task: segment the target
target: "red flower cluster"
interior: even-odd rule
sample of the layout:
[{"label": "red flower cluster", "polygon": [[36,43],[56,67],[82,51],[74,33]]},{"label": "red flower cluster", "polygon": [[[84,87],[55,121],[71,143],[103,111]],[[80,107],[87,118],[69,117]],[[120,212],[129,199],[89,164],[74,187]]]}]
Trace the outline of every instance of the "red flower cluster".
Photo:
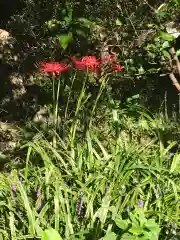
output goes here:
[{"label": "red flower cluster", "polygon": [[77,60],[75,56],[74,58],[73,56],[72,61],[74,64],[76,69],[81,70],[82,70],[86,69],[90,71],[99,72],[102,65],[103,66],[105,64],[109,64],[111,65],[111,69],[118,72],[122,71],[122,66],[118,64],[117,65],[117,60],[115,56],[111,55],[106,55],[101,61],[96,58],[96,56],[86,56],[81,59],[82,60]]},{"label": "red flower cluster", "polygon": [[112,68],[114,71],[121,72],[122,70],[122,66],[119,64],[115,64],[117,65],[113,65]]},{"label": "red flower cluster", "polygon": [[122,70],[122,66],[119,64],[117,64],[117,60],[116,56],[112,55],[107,55],[103,57],[102,62],[104,64],[109,64],[112,70],[119,72],[123,71]]},{"label": "red flower cluster", "polygon": [[103,57],[102,62],[107,63],[116,63],[117,61],[117,60],[116,56],[112,55],[107,55]]},{"label": "red flower cluster", "polygon": [[[79,60],[75,57],[72,57],[72,61],[76,69],[81,70],[86,70],[94,72],[99,72],[101,68],[104,64],[109,64],[112,70],[115,71],[119,72],[122,71],[122,66],[118,64],[117,65],[117,60],[115,56],[111,55],[107,55],[109,56],[105,56],[101,61],[96,58],[96,56],[86,56]],[[49,63],[42,63],[40,68],[42,72],[50,73],[58,75],[69,70],[71,67],[68,65],[64,63],[55,62],[51,62]]]},{"label": "red flower cluster", "polygon": [[48,73],[56,74],[58,75],[63,72],[68,71],[70,68],[71,67],[65,64],[66,63],[51,62],[49,63],[42,63],[40,68],[41,70],[42,71]]},{"label": "red flower cluster", "polygon": [[100,69],[101,62],[95,57],[97,56],[86,56],[84,57],[80,60],[76,59],[76,57],[72,57],[72,61],[74,64],[76,69],[80,70],[84,70],[86,69],[90,71],[98,72]]}]

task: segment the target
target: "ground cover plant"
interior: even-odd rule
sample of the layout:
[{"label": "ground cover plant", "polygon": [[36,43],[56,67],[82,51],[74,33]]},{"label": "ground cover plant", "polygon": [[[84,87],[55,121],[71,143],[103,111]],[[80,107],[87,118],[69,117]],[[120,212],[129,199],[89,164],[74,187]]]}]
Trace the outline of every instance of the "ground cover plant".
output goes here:
[{"label": "ground cover plant", "polygon": [[179,1],[123,1],[119,0],[107,1],[37,1],[20,1],[11,6],[11,11],[1,20],[1,25],[9,31],[1,32],[1,81],[0,158],[0,239],[30,239],[53,240],[83,239],[106,240],[137,240],[180,239],[180,202],[179,103],[178,95],[179,87],[179,57],[178,38],[180,34],[177,28]]}]

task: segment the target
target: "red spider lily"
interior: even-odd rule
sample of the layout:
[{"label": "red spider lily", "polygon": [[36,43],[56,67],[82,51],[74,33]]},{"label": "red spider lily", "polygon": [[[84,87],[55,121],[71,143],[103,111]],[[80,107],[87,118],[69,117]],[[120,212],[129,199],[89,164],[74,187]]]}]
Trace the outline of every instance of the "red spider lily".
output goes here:
[{"label": "red spider lily", "polygon": [[102,60],[102,62],[106,64],[107,63],[109,63],[111,67],[111,69],[115,71],[120,72],[122,71],[122,66],[118,64],[117,65],[117,60],[116,56],[112,55],[106,55],[108,56],[104,56]]},{"label": "red spider lily", "polygon": [[76,57],[72,57],[72,60],[74,64],[76,69],[80,70],[84,70],[86,69],[90,71],[94,71],[96,72],[100,70],[100,68],[101,62],[95,57],[97,56],[86,56],[81,59],[82,60],[77,60]]},{"label": "red spider lily", "polygon": [[112,55],[107,55],[103,57],[102,60],[103,63],[115,63],[117,60],[116,56]]},{"label": "red spider lily", "polygon": [[59,74],[69,70],[70,68],[71,67],[67,65],[64,63],[54,62],[51,62],[47,63],[42,63],[40,67],[41,71],[48,73],[56,74],[59,75]]},{"label": "red spider lily", "polygon": [[121,72],[122,70],[122,66],[119,64],[112,66],[112,69],[117,72]]}]

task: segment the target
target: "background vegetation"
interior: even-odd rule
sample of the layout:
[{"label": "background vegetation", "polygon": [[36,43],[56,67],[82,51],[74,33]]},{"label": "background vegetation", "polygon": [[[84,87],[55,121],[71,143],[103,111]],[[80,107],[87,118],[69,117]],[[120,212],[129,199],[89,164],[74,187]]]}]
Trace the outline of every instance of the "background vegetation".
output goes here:
[{"label": "background vegetation", "polygon": [[[179,96],[180,86],[178,80],[180,75],[179,50],[179,22],[180,0],[165,1],[141,0],[83,0],[74,1],[44,0],[39,1],[29,0],[0,1],[0,9],[0,129],[0,239],[36,239],[49,240],[72,239],[101,239],[105,240],[124,239],[148,240],[165,239],[179,239],[180,235],[179,201],[180,185],[179,175],[180,167],[179,140]],[[92,71],[79,71],[73,67],[72,60],[75,55],[79,59],[85,56],[96,56],[99,60],[108,55],[115,56],[118,62],[123,68],[121,72],[107,71],[108,67],[103,69],[101,76]],[[55,62],[63,62],[72,66],[70,70],[56,79],[49,75],[41,72],[41,62]],[[59,95],[56,100],[52,96],[57,90],[60,85]]]}]

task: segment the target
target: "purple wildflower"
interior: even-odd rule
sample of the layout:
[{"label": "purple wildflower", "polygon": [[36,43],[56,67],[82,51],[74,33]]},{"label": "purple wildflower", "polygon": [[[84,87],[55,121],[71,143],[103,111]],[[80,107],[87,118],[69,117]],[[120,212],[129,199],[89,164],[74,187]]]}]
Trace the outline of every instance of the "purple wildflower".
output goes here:
[{"label": "purple wildflower", "polygon": [[39,198],[39,203],[37,208],[38,212],[39,210],[40,212],[43,207],[44,203],[42,199],[43,198]]},{"label": "purple wildflower", "polygon": [[40,189],[38,189],[36,193],[37,201],[38,201],[38,205],[37,210],[40,211],[43,207],[44,203],[42,197]]},{"label": "purple wildflower", "polygon": [[14,181],[11,185],[11,188],[13,192],[16,192],[17,191],[17,187],[15,182]]},{"label": "purple wildflower", "polygon": [[81,196],[77,203],[76,208],[77,215],[80,216],[82,211],[84,199],[84,194],[85,193],[81,192]]},{"label": "purple wildflower", "polygon": [[144,202],[140,199],[138,202],[138,206],[139,208],[143,208],[144,204]]},{"label": "purple wildflower", "polygon": [[37,198],[40,198],[41,196],[41,191],[39,189],[36,194]]}]

